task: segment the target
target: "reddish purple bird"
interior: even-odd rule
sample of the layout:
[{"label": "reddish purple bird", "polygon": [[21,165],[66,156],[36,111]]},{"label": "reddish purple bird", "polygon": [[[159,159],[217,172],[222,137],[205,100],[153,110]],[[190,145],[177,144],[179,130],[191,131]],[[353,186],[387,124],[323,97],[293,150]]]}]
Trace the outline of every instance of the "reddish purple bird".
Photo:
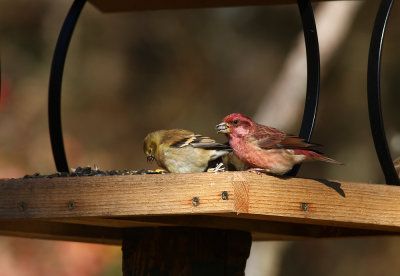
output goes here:
[{"label": "reddish purple bird", "polygon": [[316,150],[312,148],[317,145],[305,142],[303,139],[293,135],[290,135],[278,129],[258,124],[242,114],[238,113],[234,113],[225,117],[220,124],[216,126],[218,133],[225,133],[229,140],[229,143],[237,157],[251,168],[250,170],[262,171],[268,173],[278,175],[282,175],[291,170],[294,165],[302,162],[313,161],[322,161],[337,164],[343,164],[339,162],[324,156]]}]

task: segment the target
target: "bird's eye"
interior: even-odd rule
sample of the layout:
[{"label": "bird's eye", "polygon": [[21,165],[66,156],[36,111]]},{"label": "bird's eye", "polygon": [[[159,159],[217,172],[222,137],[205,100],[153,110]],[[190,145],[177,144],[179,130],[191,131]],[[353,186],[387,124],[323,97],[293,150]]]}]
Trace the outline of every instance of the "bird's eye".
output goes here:
[{"label": "bird's eye", "polygon": [[233,123],[234,124],[238,124],[238,120],[234,120]]}]

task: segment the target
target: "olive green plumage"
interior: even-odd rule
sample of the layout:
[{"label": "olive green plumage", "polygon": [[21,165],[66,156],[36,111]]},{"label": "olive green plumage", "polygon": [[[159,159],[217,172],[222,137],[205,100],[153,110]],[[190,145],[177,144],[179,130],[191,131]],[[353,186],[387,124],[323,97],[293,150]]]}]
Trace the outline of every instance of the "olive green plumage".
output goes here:
[{"label": "olive green plumage", "polygon": [[174,173],[183,173],[202,172],[206,171],[209,166],[209,163],[231,152],[231,148],[226,144],[217,143],[212,139],[192,132],[187,130],[177,129],[172,129],[170,130],[160,130],[149,133],[144,140],[144,152],[149,161],[155,160],[159,166],[168,171]]}]

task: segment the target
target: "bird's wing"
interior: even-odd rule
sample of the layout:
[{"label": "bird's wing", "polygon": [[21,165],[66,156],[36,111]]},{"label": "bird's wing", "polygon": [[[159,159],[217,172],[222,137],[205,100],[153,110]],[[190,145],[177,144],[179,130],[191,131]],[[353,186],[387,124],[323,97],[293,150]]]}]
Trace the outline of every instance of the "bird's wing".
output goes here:
[{"label": "bird's wing", "polygon": [[256,142],[258,146],[264,149],[281,149],[279,148],[288,149],[305,149],[318,145],[308,143],[301,138],[297,136],[288,134],[278,129],[261,125],[256,125],[255,132],[253,135],[253,137]]},{"label": "bird's wing", "polygon": [[257,124],[255,127],[253,134],[252,133],[251,138],[257,145],[258,146],[262,148],[273,148],[280,144],[285,138],[286,137],[286,133],[277,129]]},{"label": "bird's wing", "polygon": [[196,148],[210,149],[219,150],[225,150],[232,151],[232,149],[229,144],[229,142],[228,142],[224,144],[215,142],[201,142],[197,143],[193,143],[190,145]]},{"label": "bird's wing", "polygon": [[175,147],[182,148],[187,146],[191,146],[196,148],[213,149],[219,150],[217,149],[229,150],[230,148],[229,144],[228,143],[224,144],[218,143],[214,140],[208,137],[196,134],[191,134],[193,135],[187,135],[180,137],[182,139],[176,139],[176,140],[171,146],[171,147]]}]

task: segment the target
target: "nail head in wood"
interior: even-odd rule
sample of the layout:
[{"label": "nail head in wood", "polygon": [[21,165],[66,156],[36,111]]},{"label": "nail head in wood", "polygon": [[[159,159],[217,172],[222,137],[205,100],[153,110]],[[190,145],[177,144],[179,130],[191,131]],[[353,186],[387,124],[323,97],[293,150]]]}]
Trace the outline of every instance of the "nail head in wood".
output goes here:
[{"label": "nail head in wood", "polygon": [[18,205],[18,209],[22,212],[24,212],[25,211],[27,207],[25,202],[20,202]]},{"label": "nail head in wood", "polygon": [[199,198],[198,197],[194,197],[192,200],[192,202],[193,206],[197,207],[199,204]]},{"label": "nail head in wood", "polygon": [[72,211],[75,207],[75,202],[73,201],[69,201],[68,204],[68,209]]}]

